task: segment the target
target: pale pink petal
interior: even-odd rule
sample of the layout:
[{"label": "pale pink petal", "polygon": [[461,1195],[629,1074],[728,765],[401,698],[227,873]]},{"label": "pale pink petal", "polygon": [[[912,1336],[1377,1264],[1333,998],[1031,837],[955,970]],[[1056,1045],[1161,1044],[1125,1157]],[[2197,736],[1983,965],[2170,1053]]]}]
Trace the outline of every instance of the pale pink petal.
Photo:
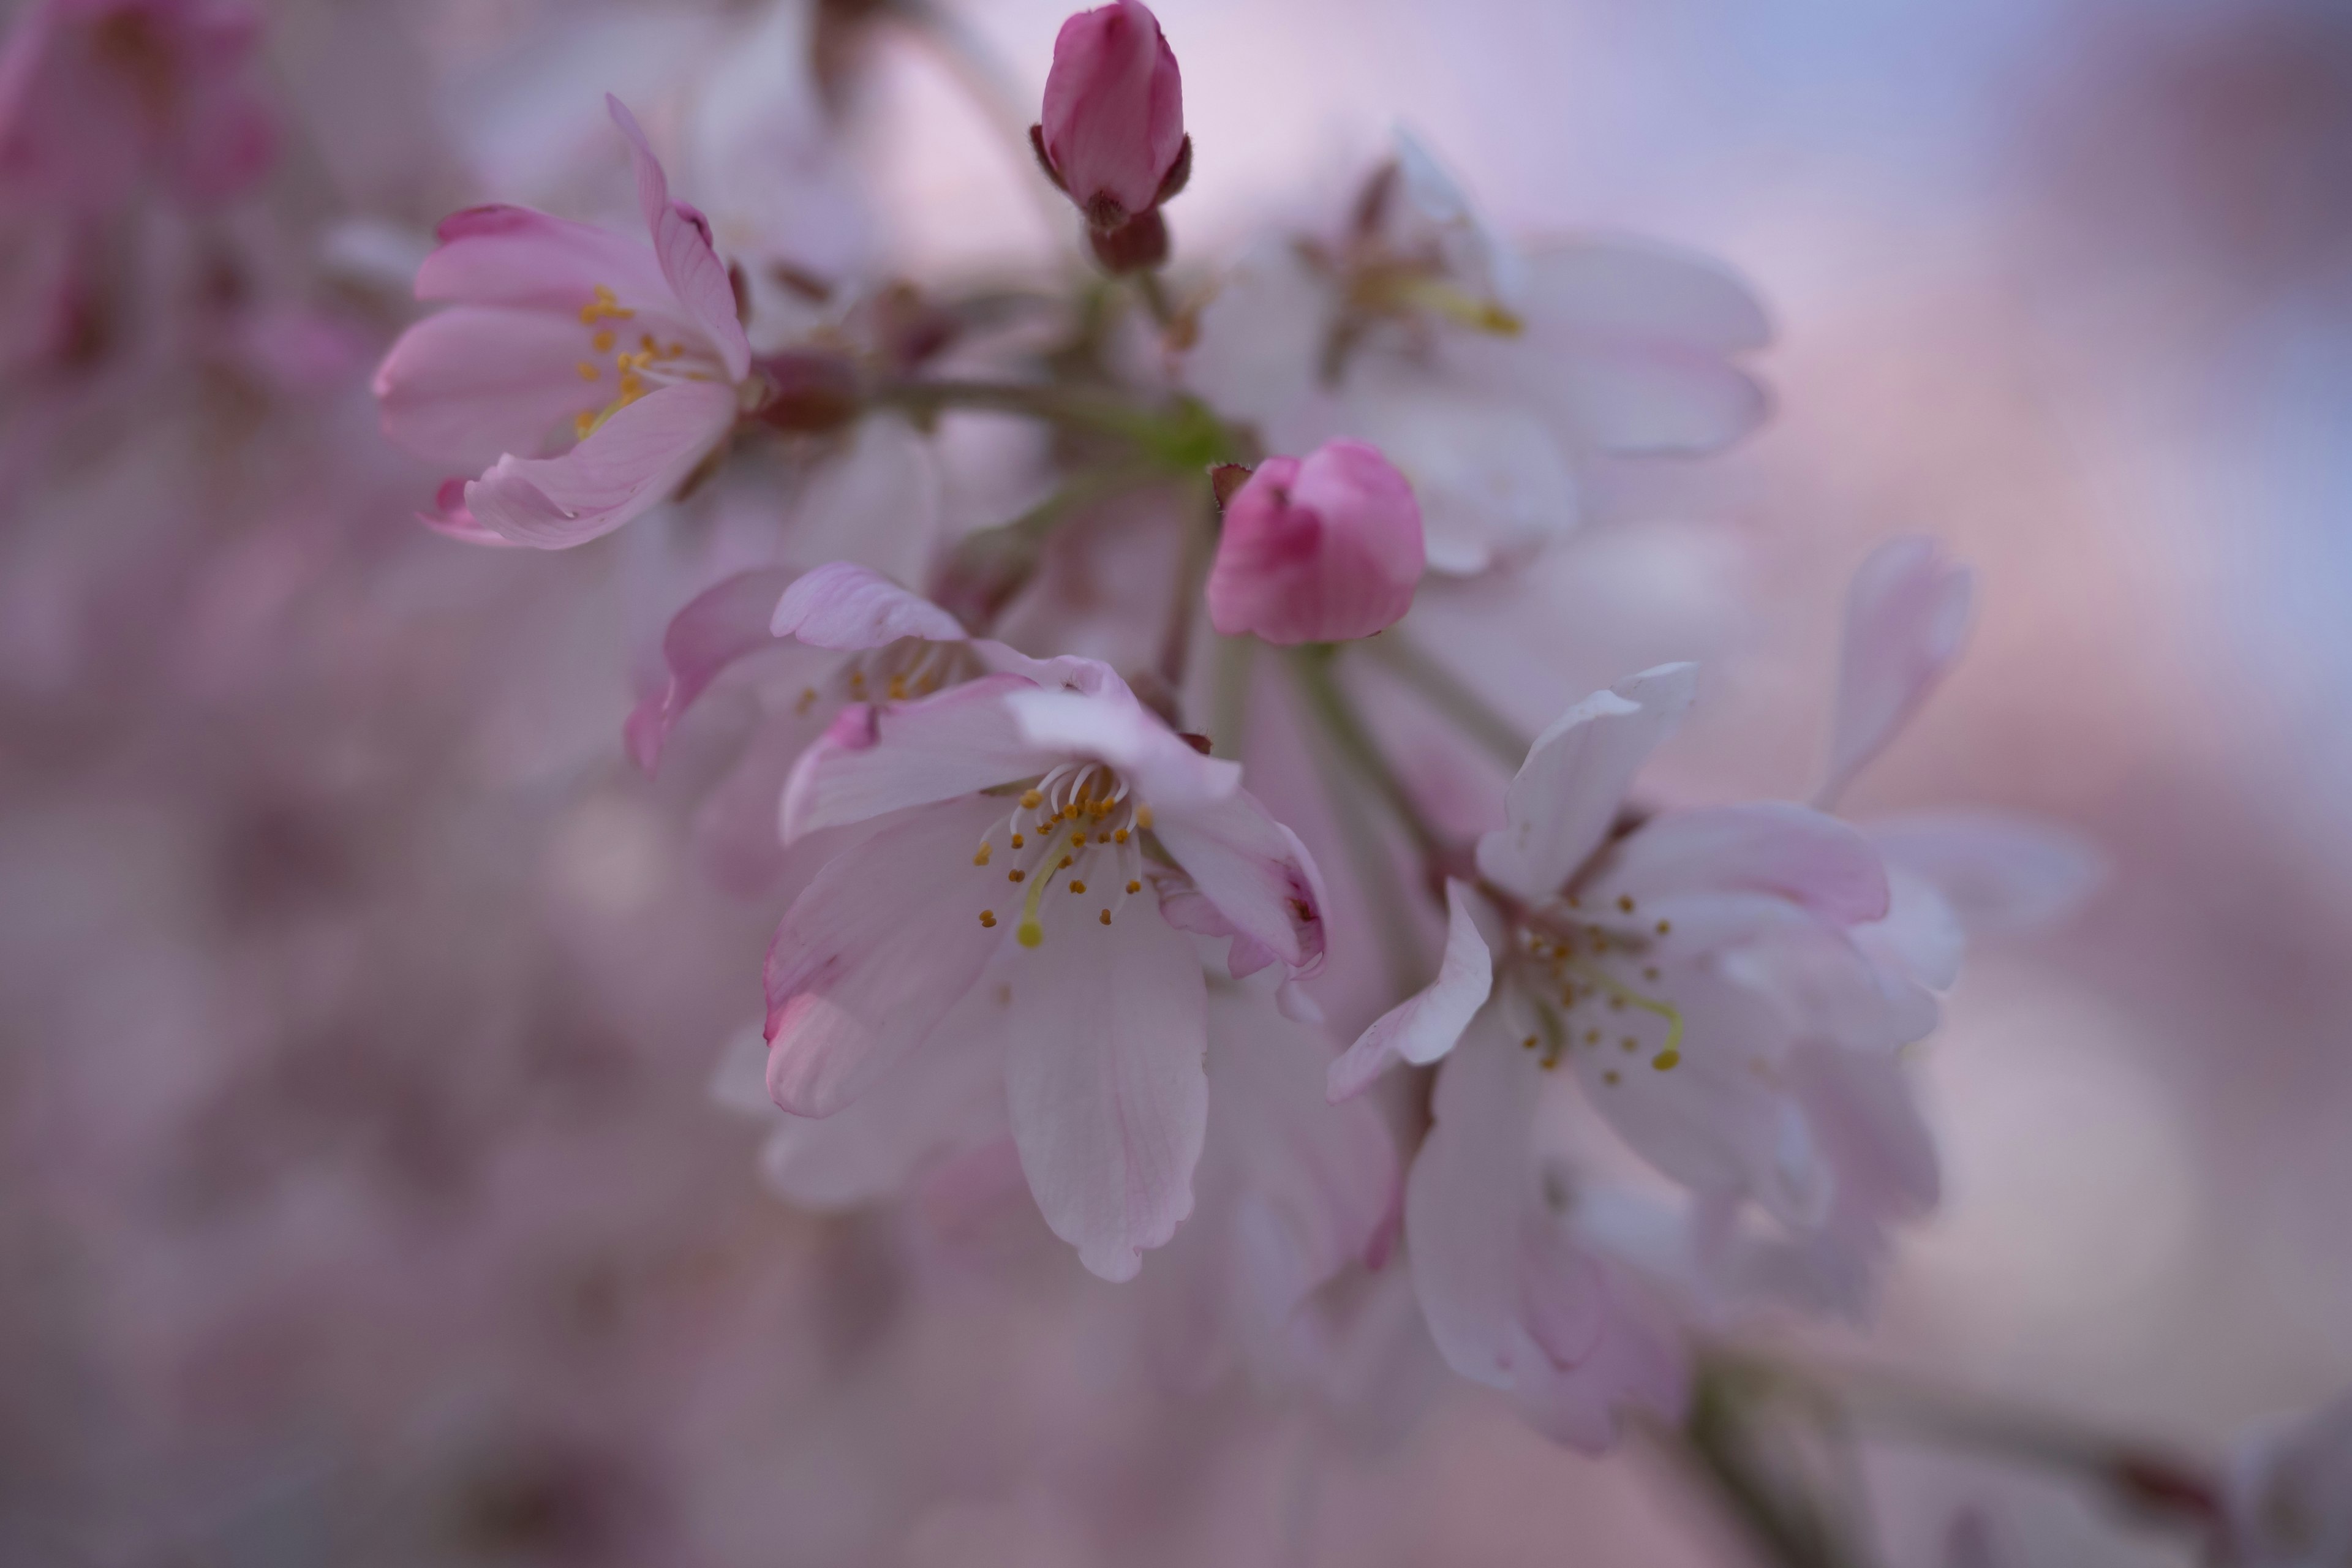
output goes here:
[{"label": "pale pink petal", "polygon": [[1848,1051],[1811,1042],[1793,1052],[1787,1068],[1792,1089],[1803,1105],[1812,1134],[1834,1174],[1837,1204],[1884,1222],[1921,1218],[1936,1207],[1941,1197],[1940,1166],[1935,1139],[1921,1114],[1906,1064],[1885,1054]]},{"label": "pale pink petal", "polygon": [[1398,1060],[1422,1065],[1438,1060],[1451,1050],[1492,993],[1494,961],[1469,904],[1470,891],[1461,881],[1449,879],[1446,886],[1449,916],[1447,938],[1438,974],[1429,986],[1378,1018],[1328,1069],[1326,1092],[1334,1102],[1355,1096]]},{"label": "pale pink petal", "polygon": [[612,401],[614,384],[609,370],[599,368],[600,382],[583,382],[578,367],[588,360],[588,336],[575,321],[545,311],[461,307],[424,318],[404,331],[375,373],[373,387],[385,436],[417,457],[478,474],[507,454],[533,458],[576,438],[572,419]]},{"label": "pale pink petal", "polygon": [[866,567],[847,562],[833,562],[801,575],[773,605],[770,628],[776,637],[791,637],[808,646],[846,651],[872,649],[908,637],[937,641],[961,641],[967,635],[952,615]]},{"label": "pale pink petal", "polygon": [[1621,1413],[1636,1409],[1669,1422],[1678,1418],[1688,1398],[1689,1352],[1667,1308],[1623,1266],[1576,1245],[1570,1232],[1573,1208],[1559,1214],[1532,1211],[1523,1238],[1521,1279],[1525,1341],[1537,1353],[1517,1358],[1511,1402],[1534,1427],[1554,1440],[1590,1453],[1606,1452],[1617,1440]]},{"label": "pale pink petal", "polygon": [[1705,257],[1649,242],[1619,237],[1593,237],[1536,247],[1526,256],[1525,310],[1531,321],[1561,327],[1585,339],[1668,344],[1732,355],[1759,350],[1770,342],[1772,327],[1760,303],[1739,278]]},{"label": "pale pink petal", "polygon": [[1889,910],[1887,871],[1868,838],[1851,826],[1816,811],[1787,803],[1756,803],[1668,813],[1652,818],[1614,847],[1587,896],[1602,910],[1623,895],[1643,904],[1658,897],[1712,891],[1768,893],[1786,899],[1829,921],[1843,924],[1878,920]]},{"label": "pale pink petal", "polygon": [[437,487],[434,510],[416,513],[417,521],[435,531],[451,539],[478,546],[502,549],[525,548],[480,525],[466,504],[466,491],[470,480],[462,477],[451,477]]},{"label": "pale pink petal", "polygon": [[1152,832],[1202,896],[1245,938],[1279,958],[1293,974],[1312,973],[1324,955],[1323,898],[1319,877],[1304,846],[1246,790],[1236,790],[1229,796],[1197,806],[1159,811]]},{"label": "pale pink petal", "polygon": [[1003,925],[982,926],[981,913],[1005,900],[1001,875],[973,864],[974,849],[998,814],[990,802],[961,799],[903,813],[875,823],[835,855],[793,902],[776,931],[765,965],[770,1092],[782,1108],[803,1115],[824,1116],[852,1102],[929,1032],[974,984],[991,954],[1003,945]]},{"label": "pale pink petal", "polygon": [[1044,940],[1037,949],[1013,951],[1000,972],[1013,989],[1007,1065],[1007,1099],[1023,1166],[1048,1226],[1076,1247],[1087,1268],[1109,1280],[1129,1279],[1139,1269],[1141,1252],[1165,1243],[1192,1206],[1192,1179],[1205,1133],[1208,1089],[1202,1061],[1205,1046],[1205,985],[1189,942],[1166,924],[1149,899],[1130,901],[1109,925],[1098,923],[1092,907],[1055,891],[1043,906]]},{"label": "pale pink petal", "polygon": [[673,616],[663,637],[662,656],[667,672],[661,689],[646,694],[625,721],[625,739],[632,759],[647,773],[654,771],[667,736],[687,710],[731,663],[775,643],[768,624],[778,596],[793,582],[794,573],[787,567],[763,567],[735,574],[695,596]]},{"label": "pale pink petal", "polygon": [[[788,781],[781,812],[787,842],[819,828],[857,822],[888,812],[960,796],[1041,774],[1064,754],[1027,741],[1006,702],[1008,696],[1035,689],[1021,676],[992,674],[911,702],[846,707],[822,738],[805,752]],[[1006,802],[996,808],[1001,816],[1011,810]]]},{"label": "pale pink petal", "polygon": [[439,244],[419,268],[415,288],[418,300],[549,311],[574,324],[584,348],[593,328],[581,321],[580,311],[597,299],[596,289],[604,287],[626,308],[676,305],[653,254],[641,240],[517,205],[498,205],[465,209],[444,219],[436,231]]},{"label": "pale pink petal", "polygon": [[1118,769],[1139,799],[1163,814],[1207,807],[1232,796],[1239,787],[1240,764],[1202,754],[1146,709],[1116,679],[1096,693],[1039,689],[1015,693],[1007,701],[1024,736],[1033,743],[1066,754],[1093,758]]},{"label": "pale pink petal", "polygon": [[667,500],[700,461],[725,437],[737,415],[733,390],[709,383],[688,382],[665,386],[615,412],[596,433],[560,458],[535,459],[504,457],[466,491],[466,502],[479,522],[516,542],[545,549],[569,548],[612,531]]},{"label": "pale pink petal", "polygon": [[1863,951],[1929,990],[1945,991],[1957,983],[1968,933],[1948,900],[1935,884],[1917,872],[1897,865],[1888,868],[1889,910],[1885,919],[1855,929],[1852,936]]},{"label": "pale pink petal", "polygon": [[670,199],[666,174],[632,112],[609,93],[605,100],[612,119],[630,142],[640,202],[662,273],[689,319],[716,349],[731,379],[740,380],[749,373],[750,351],[729,273],[715,253],[709,221],[693,206]]},{"label": "pale pink petal", "polygon": [[2070,829],[2047,821],[1990,810],[1954,809],[1910,814],[1871,823],[1865,830],[1890,863],[1913,869],[1937,885],[1970,936],[2013,934],[2041,928],[2064,917],[2091,896],[2105,875],[2105,859],[2096,847]]},{"label": "pale pink petal", "polygon": [[1482,836],[1475,852],[1481,874],[1523,899],[1540,903],[1553,897],[1604,839],[1636,773],[1654,749],[1670,733],[1695,696],[1696,666],[1675,663],[1646,671],[1575,705],[1538,738],[1506,795],[1507,826]]},{"label": "pale pink petal", "polygon": [[1546,358],[1538,393],[1576,435],[1611,452],[1632,456],[1698,456],[1719,450],[1758,428],[1771,412],[1770,396],[1758,381],[1706,351],[1665,344],[1633,348],[1577,343]]},{"label": "pale pink petal", "polygon": [[1826,776],[1815,802],[1827,808],[1910,719],[1958,659],[1965,638],[1973,598],[1973,574],[1945,561],[1936,541],[1908,536],[1887,542],[1864,562],[1849,587],[1836,708]]}]

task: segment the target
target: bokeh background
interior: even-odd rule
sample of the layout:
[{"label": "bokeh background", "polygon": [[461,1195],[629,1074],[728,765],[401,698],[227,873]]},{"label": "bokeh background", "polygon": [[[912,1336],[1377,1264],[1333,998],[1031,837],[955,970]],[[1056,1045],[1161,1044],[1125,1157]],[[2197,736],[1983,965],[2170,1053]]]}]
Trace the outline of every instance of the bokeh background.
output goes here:
[{"label": "bokeh background", "polygon": [[[286,107],[277,222],[335,225],[353,336],[310,348],[299,416],[198,380],[124,395],[105,437],[55,388],[5,388],[0,500],[0,1562],[36,1563],[1086,1563],[1103,1544],[1055,1496],[1109,1493],[1139,1531],[1117,1562],[1661,1565],[1738,1561],[1731,1544],[1654,1461],[1562,1455],[1483,1399],[1453,1394],[1405,1440],[1340,1456],[1287,1417],[1196,1429],[1135,1383],[1107,1290],[987,1225],[943,1248],[890,1217],[795,1215],[757,1184],[758,1126],[711,1100],[712,1064],[755,1015],[768,910],[716,892],[684,854],[678,788],[638,780],[619,753],[632,661],[669,605],[637,542],[529,560],[459,549],[409,521],[425,477],[373,442],[365,371],[399,316],[357,283],[452,207],[499,197],[578,210],[619,190],[600,94],[674,104],[750,7],[571,0],[289,0],[268,5],[268,79]],[[1947,1211],[1904,1241],[1878,1328],[1827,1346],[2095,1422],[2214,1449],[2246,1419],[2352,1384],[2352,13],[2318,0],[1983,0],[1965,6],[1718,0],[1162,0],[1199,155],[1175,224],[1184,257],[1230,255],[1259,226],[1321,210],[1400,118],[1436,144],[1507,228],[1639,230],[1724,257],[1773,305],[1775,419],[1759,437],[1704,466],[1603,475],[1581,549],[1654,553],[1731,593],[1626,635],[1667,658],[1703,634],[1728,698],[1683,746],[1726,791],[1800,792],[1822,742],[1844,576],[1887,533],[1934,531],[1982,576],[1971,656],[1852,804],[1864,813],[1959,799],[2045,813],[2093,837],[2114,875],[2068,931],[1978,958],[1923,1061],[1951,1169]],[[1053,242],[1028,183],[933,55],[887,35],[862,49],[843,125],[881,244],[917,274],[1016,264]],[[1973,1508],[2021,1568],[2188,1561],[2052,1483],[1994,1462],[1885,1444],[1870,1458],[1887,1561],[1940,1565],[1955,1515]],[[968,0],[954,12],[1034,94],[1064,8],[1051,0]]]}]

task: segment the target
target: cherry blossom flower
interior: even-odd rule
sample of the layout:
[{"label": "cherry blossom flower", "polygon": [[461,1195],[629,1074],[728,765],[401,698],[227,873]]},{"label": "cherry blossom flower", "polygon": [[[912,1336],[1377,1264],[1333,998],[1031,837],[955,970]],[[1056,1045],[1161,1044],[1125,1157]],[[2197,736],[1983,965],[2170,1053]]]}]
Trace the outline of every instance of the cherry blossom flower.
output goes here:
[{"label": "cherry blossom flower", "polygon": [[182,206],[205,209],[236,195],[266,172],[276,150],[275,119],[252,84],[250,67],[261,24],[259,11],[236,0],[36,0],[19,13],[0,63],[0,190],[27,207],[79,216],[114,211],[148,182]]},{"label": "cherry blossom flower", "polygon": [[1203,979],[1188,931],[1231,936],[1229,963],[1238,975],[1279,962],[1289,977],[1312,973],[1323,956],[1318,875],[1297,840],[1240,787],[1238,765],[1204,756],[1147,711],[1105,666],[1066,658],[1034,672],[989,675],[915,702],[848,707],[794,768],[782,804],[787,841],[824,828],[863,827],[797,898],[779,927],[767,966],[770,1093],[785,1110],[824,1117],[853,1104],[979,986],[1004,1007],[1007,1099],[1023,1166],[1048,1225],[1105,1278],[1127,1279],[1187,1214],[1205,1121]]},{"label": "cherry blossom flower", "polygon": [[1153,14],[1138,0],[1118,0],[1069,16],[1058,33],[1045,92],[1041,122],[1033,134],[1047,170],[1098,231],[1114,231],[1159,205],[1189,162],[1179,67]]},{"label": "cherry blossom flower", "polygon": [[446,219],[417,279],[417,297],[453,305],[409,328],[381,365],[374,383],[387,436],[421,456],[461,468],[482,465],[480,476],[441,498],[448,531],[550,550],[578,544],[615,530],[666,500],[732,429],[750,388],[750,353],[729,279],[699,213],[669,196],[666,175],[631,113],[616,100],[607,100],[612,117],[630,142],[650,249],[603,230],[513,205],[473,208]]},{"label": "cherry blossom flower", "polygon": [[1337,440],[1301,458],[1276,457],[1263,462],[1229,500],[1205,593],[1212,624],[1223,635],[1253,634],[1275,645],[1339,641],[1371,636],[1398,621],[1409,608],[1423,563],[1420,511],[1408,483],[1376,448],[1360,441]]}]

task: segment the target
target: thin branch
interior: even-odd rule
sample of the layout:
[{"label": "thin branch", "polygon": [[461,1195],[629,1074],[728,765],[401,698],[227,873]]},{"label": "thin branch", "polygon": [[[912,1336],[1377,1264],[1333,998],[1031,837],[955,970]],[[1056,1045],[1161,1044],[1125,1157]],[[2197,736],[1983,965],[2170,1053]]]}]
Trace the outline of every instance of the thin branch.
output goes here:
[{"label": "thin branch", "polygon": [[1364,644],[1367,652],[1414,689],[1442,718],[1445,718],[1511,771],[1523,763],[1532,740],[1445,667],[1424,651],[1400,628],[1391,628]]}]

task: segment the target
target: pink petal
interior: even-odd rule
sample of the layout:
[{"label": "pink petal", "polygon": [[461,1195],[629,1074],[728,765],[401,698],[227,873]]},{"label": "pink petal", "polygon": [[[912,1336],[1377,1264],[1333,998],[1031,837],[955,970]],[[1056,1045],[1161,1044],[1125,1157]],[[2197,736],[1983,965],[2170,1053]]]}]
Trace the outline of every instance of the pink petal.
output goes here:
[{"label": "pink petal", "polygon": [[1973,597],[1973,574],[1947,563],[1933,540],[1906,536],[1882,544],[1858,569],[1849,589],[1835,718],[1825,781],[1814,800],[1825,808],[1835,801],[1857,773],[1895,737],[1948,671],[1962,649]]},{"label": "pink petal", "polygon": [[967,799],[932,805],[877,822],[833,858],[789,908],[770,947],[765,969],[770,1092],[780,1106],[797,1114],[824,1117],[851,1103],[930,1031],[975,983],[1008,925],[982,926],[982,910],[1006,902],[1002,876],[973,864],[973,850],[999,814],[992,802]]},{"label": "pink petal", "polygon": [[550,311],[577,327],[583,346],[593,329],[580,322],[579,310],[595,300],[599,286],[610,289],[624,307],[670,306],[675,299],[654,258],[641,240],[516,205],[497,205],[466,209],[445,219],[436,231],[439,245],[420,267],[415,289],[418,300]]},{"label": "pink petal", "polygon": [[1422,512],[1409,480],[1376,448],[1360,440],[1328,441],[1305,458],[1267,458],[1228,501],[1205,595],[1212,624],[1225,636],[1250,634],[1277,646],[1347,640],[1370,637],[1400,620],[1409,609],[1426,561]]},{"label": "pink petal", "polygon": [[740,658],[774,644],[768,623],[777,598],[795,578],[792,568],[764,567],[735,574],[695,596],[673,616],[663,637],[662,654],[667,675],[662,689],[642,700],[625,722],[625,738],[632,759],[647,773],[653,773],[668,735],[688,707],[725,668]]},{"label": "pink petal", "polygon": [[1494,961],[1471,910],[1469,890],[1461,881],[1449,879],[1446,888],[1449,916],[1447,938],[1437,977],[1424,989],[1377,1019],[1339,1058],[1330,1064],[1327,1082],[1328,1097],[1335,1102],[1353,1097],[1399,1060],[1424,1066],[1449,1053],[1492,992]]},{"label": "pink petal", "polygon": [[663,276],[688,315],[718,351],[730,378],[740,381],[749,374],[750,350],[727,268],[716,256],[708,222],[693,206],[670,200],[666,174],[634,115],[615,97],[606,95],[608,112],[631,144],[640,203]]},{"label": "pink petal", "polygon": [[478,474],[509,453],[530,458],[550,450],[551,436],[572,441],[572,418],[609,402],[614,383],[606,374],[602,385],[582,382],[577,368],[587,358],[588,337],[576,321],[544,311],[460,307],[426,317],[404,331],[375,373],[373,387],[385,436],[417,457]]},{"label": "pink petal", "polygon": [[1033,1193],[1051,1229],[1077,1248],[1085,1267],[1108,1280],[1129,1279],[1139,1269],[1141,1251],[1164,1244],[1192,1208],[1192,1179],[1206,1128],[1208,1086],[1202,1064],[1205,1042],[1205,985],[1189,943],[1162,921],[1150,900],[1131,901],[1108,927],[1097,922],[1093,908],[1055,889],[1042,908],[1045,937],[1038,949],[1013,952],[1003,972],[1013,989],[1006,1082],[1013,1133]]},{"label": "pink petal", "polygon": [[1073,15],[1065,21],[1056,37],[1043,100],[1041,131],[1047,154],[1071,197],[1082,209],[1108,196],[1129,217],[1151,207],[1183,142],[1181,72],[1152,12],[1137,0],[1114,0],[1113,4]]},{"label": "pink petal", "polygon": [[1475,854],[1482,875],[1531,902],[1552,899],[1604,839],[1634,775],[1654,747],[1669,734],[1695,696],[1696,666],[1678,663],[1656,668],[1579,702],[1538,738],[1506,795],[1507,826],[1482,836]]},{"label": "pink petal", "polygon": [[502,549],[515,549],[522,547],[480,525],[466,504],[466,491],[470,480],[461,477],[453,477],[437,487],[434,510],[416,513],[418,522],[446,537],[478,546]]},{"label": "pink petal", "polygon": [[543,549],[569,548],[610,532],[664,502],[730,430],[737,415],[734,390],[710,383],[689,382],[667,385],[619,410],[585,441],[560,457],[534,460],[505,456],[466,490],[466,501],[479,522],[514,542]]},{"label": "pink petal", "polygon": [[1670,344],[1727,355],[1760,350],[1772,340],[1771,325],[1759,300],[1737,276],[1705,257],[1647,242],[1612,237],[1581,239],[1534,249],[1526,258],[1525,309],[1531,321],[1565,329],[1588,341]]},{"label": "pink petal", "polygon": [[1935,1138],[1923,1119],[1905,1063],[1883,1054],[1848,1051],[1813,1042],[1793,1054],[1788,1068],[1793,1089],[1802,1102],[1811,1129],[1835,1176],[1837,1204],[1885,1221],[1920,1219],[1941,1201],[1941,1175]]},{"label": "pink petal", "polygon": [[2062,918],[2092,895],[2105,874],[2105,860],[2095,847],[2069,829],[2047,821],[1990,810],[1956,809],[1910,814],[1873,823],[1865,830],[1891,863],[1915,870],[1937,886],[1970,936],[2013,934],[2043,927]]},{"label": "pink petal", "polygon": [[1231,797],[1239,787],[1240,764],[1202,754],[1146,709],[1113,677],[1103,689],[1093,692],[1039,689],[1013,694],[1007,702],[1026,740],[1062,754],[1093,758],[1118,769],[1139,798],[1161,815],[1209,805]]},{"label": "pink petal", "polygon": [[[1062,753],[1025,740],[1006,702],[1009,696],[1035,689],[1024,677],[992,674],[911,702],[846,707],[823,737],[804,753],[787,784],[781,812],[787,843],[818,828],[859,822],[885,813],[953,798],[1043,773]],[[1011,809],[1000,802],[999,816]]]},{"label": "pink petal", "polygon": [[952,615],[866,567],[847,562],[833,562],[813,569],[796,580],[773,606],[771,629],[776,637],[791,637],[812,647],[847,651],[872,649],[907,637],[950,642],[963,640],[967,635]]},{"label": "pink petal", "polygon": [[1701,456],[1727,447],[1760,426],[1772,410],[1769,395],[1757,380],[1707,353],[1663,344],[1633,349],[1581,345],[1548,362],[1543,380],[1549,402],[1572,429],[1610,452],[1632,456]]},{"label": "pink petal", "polygon": [[[1295,974],[1313,972],[1324,953],[1323,895],[1318,874],[1303,845],[1244,789],[1202,805],[1158,811],[1153,832],[1201,894],[1213,905],[1239,935],[1278,958]],[[1244,961],[1237,946],[1236,965]]]},{"label": "pink petal", "polygon": [[1768,893],[1789,900],[1832,921],[1845,924],[1879,920],[1890,908],[1887,875],[1878,854],[1864,834],[1839,820],[1799,805],[1782,803],[1758,803],[1662,814],[1616,845],[1591,892],[1597,908],[1608,906],[1622,893],[1644,903],[1655,898],[1710,891]]}]

